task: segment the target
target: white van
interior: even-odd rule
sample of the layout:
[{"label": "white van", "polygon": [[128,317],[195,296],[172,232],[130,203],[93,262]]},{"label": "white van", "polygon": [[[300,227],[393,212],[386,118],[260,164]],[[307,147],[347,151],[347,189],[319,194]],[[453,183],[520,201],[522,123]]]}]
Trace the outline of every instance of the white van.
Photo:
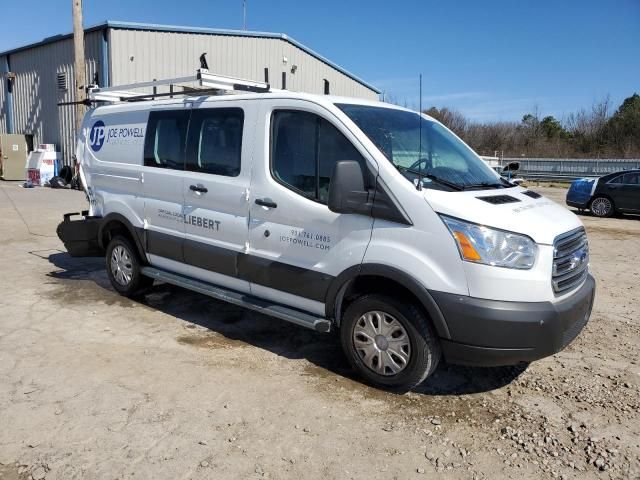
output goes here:
[{"label": "white van", "polygon": [[377,386],[411,388],[432,374],[441,358],[456,364],[491,366],[528,362],[559,352],[576,337],[589,320],[596,284],[589,272],[587,235],[579,219],[562,206],[500,177],[451,131],[430,117],[386,103],[280,91],[189,97],[120,102],[95,107],[86,113],[76,152],[90,208],[82,220],[72,221],[69,213],[57,231],[72,255],[106,255],[107,272],[115,290],[130,297],[157,279],[323,332],[338,328],[347,358],[365,380]]}]

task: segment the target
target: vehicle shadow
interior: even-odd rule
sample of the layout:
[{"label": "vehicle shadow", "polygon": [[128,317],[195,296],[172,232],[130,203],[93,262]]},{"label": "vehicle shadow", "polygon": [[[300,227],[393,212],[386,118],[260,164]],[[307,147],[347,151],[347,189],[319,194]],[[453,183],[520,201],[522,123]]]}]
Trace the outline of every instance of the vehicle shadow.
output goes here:
[{"label": "vehicle shadow", "polygon": [[[320,369],[312,369],[310,375],[328,376],[337,375],[357,382],[361,381],[350,368],[342,350],[338,333],[324,334],[307,329],[178,287],[158,282],[133,300],[121,297],[112,289],[105,271],[103,258],[74,258],[65,253],[54,253],[46,257],[56,269],[47,276],[59,280],[65,288],[71,289],[73,296],[68,293],[58,295],[59,301],[77,301],[81,302],[104,301],[110,304],[120,303],[126,306],[134,302],[173,316],[187,322],[185,333],[176,339],[180,343],[197,347],[206,348],[215,343],[216,348],[225,343],[236,346],[242,343],[266,350],[289,359],[305,359]],[[433,396],[469,394],[484,392],[500,388],[512,382],[526,370],[526,365],[511,367],[489,368],[478,368],[449,365],[442,361],[436,372],[412,392]],[[195,325],[203,327],[211,332],[203,334]],[[84,281],[69,286],[69,281]]]}]

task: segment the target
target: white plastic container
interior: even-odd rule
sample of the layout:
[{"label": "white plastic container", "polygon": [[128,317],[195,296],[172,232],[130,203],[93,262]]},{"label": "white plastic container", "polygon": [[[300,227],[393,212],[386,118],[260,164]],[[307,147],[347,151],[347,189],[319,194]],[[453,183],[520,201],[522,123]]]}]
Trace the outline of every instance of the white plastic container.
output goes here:
[{"label": "white plastic container", "polygon": [[28,158],[26,167],[27,171],[27,179],[31,181],[33,185],[45,186],[57,172],[57,165],[61,158],[60,153],[55,151],[55,145],[51,144],[40,144],[37,149],[30,153]]}]

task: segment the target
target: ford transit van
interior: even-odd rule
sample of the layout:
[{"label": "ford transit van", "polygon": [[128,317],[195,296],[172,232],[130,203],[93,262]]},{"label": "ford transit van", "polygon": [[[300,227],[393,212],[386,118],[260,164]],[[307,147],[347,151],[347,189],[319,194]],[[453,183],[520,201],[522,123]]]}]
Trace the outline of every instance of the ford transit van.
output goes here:
[{"label": "ford transit van", "polygon": [[589,249],[584,227],[573,213],[533,191],[510,183],[492,169],[456,135],[431,117],[387,103],[269,90],[221,95],[192,94],[176,98],[94,103],[84,119],[76,150],[82,181],[91,206],[80,221],[68,214],[57,230],[72,255],[105,255],[108,276],[116,291],[130,297],[158,279],[322,332],[338,328],[347,359],[366,382],[383,387],[411,388],[427,378],[442,359],[455,364],[493,366],[528,362],[554,354],[572,342],[588,322],[594,298],[595,282],[589,271]]}]

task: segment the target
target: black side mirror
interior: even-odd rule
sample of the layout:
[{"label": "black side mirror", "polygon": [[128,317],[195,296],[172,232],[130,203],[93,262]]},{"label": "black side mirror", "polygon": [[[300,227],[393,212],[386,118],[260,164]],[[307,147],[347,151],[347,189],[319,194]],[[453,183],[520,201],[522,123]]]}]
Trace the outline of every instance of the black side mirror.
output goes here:
[{"label": "black side mirror", "polygon": [[504,171],[518,171],[520,166],[520,163],[516,161],[512,162],[511,162],[504,167],[503,170]]},{"label": "black side mirror", "polygon": [[365,189],[363,172],[360,164],[356,161],[340,161],[335,164],[330,182],[328,196],[328,207],[332,212],[339,213],[360,213],[365,214],[370,211],[371,206],[368,202],[368,193]]}]

